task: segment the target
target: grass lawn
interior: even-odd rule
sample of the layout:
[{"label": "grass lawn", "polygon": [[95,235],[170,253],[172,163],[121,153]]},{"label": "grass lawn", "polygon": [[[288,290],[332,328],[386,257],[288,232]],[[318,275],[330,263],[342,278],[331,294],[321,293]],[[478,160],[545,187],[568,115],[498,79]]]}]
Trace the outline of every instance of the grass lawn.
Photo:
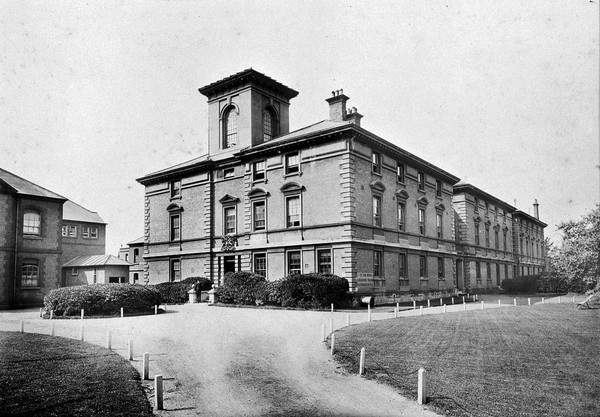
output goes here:
[{"label": "grass lawn", "polygon": [[395,387],[405,396],[416,399],[417,389],[417,370],[421,367],[426,369],[427,393],[430,406],[440,413],[451,416],[594,416],[600,415],[600,311],[596,310],[575,310],[572,304],[547,304],[543,305],[503,308],[401,318],[359,324],[336,331],[336,357],[351,373],[358,373],[359,350],[366,347],[365,377],[379,380]]},{"label": "grass lawn", "polygon": [[51,416],[77,415],[82,416],[152,416],[152,410],[144,393],[136,370],[122,357],[101,347],[70,339],[35,334],[6,332],[0,332],[0,415]]}]

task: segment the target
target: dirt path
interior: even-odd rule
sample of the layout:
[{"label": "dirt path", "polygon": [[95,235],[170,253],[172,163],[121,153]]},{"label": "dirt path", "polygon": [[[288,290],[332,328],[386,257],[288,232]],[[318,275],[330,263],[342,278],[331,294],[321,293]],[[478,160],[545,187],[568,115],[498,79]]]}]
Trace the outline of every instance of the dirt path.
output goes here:
[{"label": "dirt path", "polygon": [[[168,313],[155,316],[84,320],[84,336],[88,342],[105,345],[107,329],[111,331],[113,349],[126,357],[127,340],[132,338],[134,345],[134,366],[141,372],[141,357],[143,352],[150,352],[150,376],[162,373],[164,380],[164,410],[156,413],[165,416],[423,416],[435,416],[436,414],[396,394],[391,388],[342,371],[331,358],[328,350],[321,341],[322,325],[330,326],[330,318],[334,317],[334,328],[340,328],[346,324],[346,313],[315,312],[223,308],[198,304],[169,307]],[[25,332],[49,333],[51,323],[38,317],[37,311],[30,310],[23,312],[0,312],[0,330],[19,331],[19,320],[25,320]],[[81,320],[54,320],[55,334],[59,336],[79,338]],[[366,314],[352,314],[352,323],[365,321]],[[393,316],[388,308],[379,318]],[[144,383],[150,393],[152,385],[149,381]]]}]

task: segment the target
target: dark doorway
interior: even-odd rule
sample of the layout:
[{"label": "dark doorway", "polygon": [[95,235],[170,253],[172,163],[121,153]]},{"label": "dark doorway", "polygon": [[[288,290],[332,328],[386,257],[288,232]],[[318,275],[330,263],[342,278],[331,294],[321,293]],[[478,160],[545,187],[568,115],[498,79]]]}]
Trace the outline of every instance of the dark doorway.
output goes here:
[{"label": "dark doorway", "polygon": [[457,278],[457,286],[461,291],[465,289],[464,274],[464,264],[462,260],[457,260],[456,262]]},{"label": "dark doorway", "polygon": [[224,259],[224,274],[228,273],[229,272],[235,272],[236,270],[236,263],[235,256],[225,256]]}]

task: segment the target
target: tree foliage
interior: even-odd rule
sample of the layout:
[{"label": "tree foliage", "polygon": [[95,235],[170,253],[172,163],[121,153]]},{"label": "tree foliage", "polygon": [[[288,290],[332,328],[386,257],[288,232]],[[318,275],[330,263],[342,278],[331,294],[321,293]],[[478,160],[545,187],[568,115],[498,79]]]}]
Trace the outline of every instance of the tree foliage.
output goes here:
[{"label": "tree foliage", "polygon": [[600,267],[600,203],[591,212],[585,215],[578,221],[570,221],[559,224],[558,228],[562,233],[562,246],[549,245],[548,254],[554,272],[564,281],[570,291],[582,292],[597,287],[599,283]]}]

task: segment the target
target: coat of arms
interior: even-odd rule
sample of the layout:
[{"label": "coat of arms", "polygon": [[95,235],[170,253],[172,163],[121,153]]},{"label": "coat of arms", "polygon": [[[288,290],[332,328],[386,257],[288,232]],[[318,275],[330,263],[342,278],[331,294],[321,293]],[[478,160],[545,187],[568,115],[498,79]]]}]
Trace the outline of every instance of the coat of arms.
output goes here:
[{"label": "coat of arms", "polygon": [[237,243],[237,240],[235,236],[231,235],[225,235],[223,236],[222,237],[222,250],[226,252],[230,252],[235,250],[235,247]]}]

